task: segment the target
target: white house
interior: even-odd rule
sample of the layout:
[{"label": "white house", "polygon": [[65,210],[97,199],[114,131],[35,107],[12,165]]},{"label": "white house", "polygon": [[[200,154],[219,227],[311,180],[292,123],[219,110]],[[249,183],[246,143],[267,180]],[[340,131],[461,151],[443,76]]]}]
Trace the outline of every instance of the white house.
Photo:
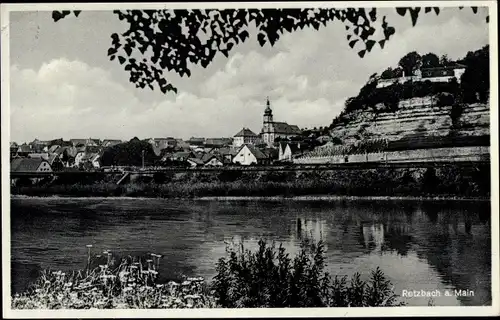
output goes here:
[{"label": "white house", "polygon": [[258,149],[244,144],[233,158],[232,162],[236,164],[245,165],[257,164],[264,163],[268,160],[268,156]]},{"label": "white house", "polygon": [[457,82],[460,83],[461,77],[466,70],[466,66],[458,64],[455,65],[443,67],[423,68],[416,70],[414,75],[399,77],[400,78],[383,79],[379,79],[377,84],[377,88],[387,87],[395,83],[404,83],[410,80],[416,82],[422,82],[426,81],[435,82],[449,82],[452,78],[456,78]]},{"label": "white house", "polygon": [[236,147],[240,147],[245,144],[251,145],[255,144],[258,138],[258,136],[248,128],[244,128],[238,132],[234,137],[233,141],[233,145]]},{"label": "white house", "polygon": [[296,143],[280,142],[279,145],[279,155],[278,160],[283,161],[292,161],[294,155],[295,155],[301,151],[301,148],[300,143]]},{"label": "white house", "polygon": [[100,168],[101,166],[100,160],[100,156],[101,155],[97,154],[91,159],[91,162],[94,168]]},{"label": "white house", "polygon": [[82,161],[83,157],[84,157],[85,153],[84,151],[79,151],[75,156],[74,162],[74,166],[78,167]]}]

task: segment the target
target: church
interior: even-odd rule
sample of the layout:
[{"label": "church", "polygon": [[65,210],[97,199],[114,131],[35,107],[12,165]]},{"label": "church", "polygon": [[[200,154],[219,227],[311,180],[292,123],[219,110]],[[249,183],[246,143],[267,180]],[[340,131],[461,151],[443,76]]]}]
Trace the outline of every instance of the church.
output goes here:
[{"label": "church", "polygon": [[267,98],[267,104],[264,113],[263,122],[263,126],[260,134],[262,141],[268,145],[268,147],[274,147],[275,138],[279,138],[283,139],[295,137],[301,135],[301,131],[297,125],[290,125],[284,122],[274,122],[272,110],[270,106],[269,98]]}]

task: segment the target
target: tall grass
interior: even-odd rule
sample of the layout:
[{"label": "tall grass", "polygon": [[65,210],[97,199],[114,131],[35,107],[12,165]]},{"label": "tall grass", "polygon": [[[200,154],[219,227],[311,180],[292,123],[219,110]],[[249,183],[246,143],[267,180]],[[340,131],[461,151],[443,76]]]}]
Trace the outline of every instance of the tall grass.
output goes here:
[{"label": "tall grass", "polygon": [[92,256],[90,245],[86,269],[67,274],[60,271],[44,271],[33,285],[25,293],[13,295],[12,309],[86,309],[90,308],[113,309],[139,308],[144,309],[179,308],[218,308],[336,307],[397,306],[403,304],[398,302],[390,283],[380,269],[373,270],[370,281],[362,281],[359,274],[355,274],[349,282],[346,277],[331,277],[325,270],[325,250],[322,242],[315,243],[305,238],[297,255],[292,258],[281,245],[277,249],[274,243],[270,245],[264,240],[258,241],[258,249],[253,252],[244,248],[243,243],[227,251],[227,256],[216,262],[216,275],[210,283],[201,278],[185,278],[183,282],[160,281],[158,272],[162,256],[153,253],[143,258],[124,257],[120,259],[114,258],[110,252]]},{"label": "tall grass", "polygon": [[137,181],[122,185],[117,185],[111,182],[97,181],[90,183],[63,184],[55,183],[48,185],[17,186],[11,187],[12,194],[21,194],[31,196],[48,196],[52,195],[75,196],[114,196],[184,198],[211,196],[292,196],[315,195],[366,196],[448,196],[471,197],[488,197],[490,193],[490,167],[463,168],[450,166],[433,169],[371,169],[303,172],[237,172],[233,174],[207,173],[181,173],[163,180],[158,177],[155,181],[147,182]]}]

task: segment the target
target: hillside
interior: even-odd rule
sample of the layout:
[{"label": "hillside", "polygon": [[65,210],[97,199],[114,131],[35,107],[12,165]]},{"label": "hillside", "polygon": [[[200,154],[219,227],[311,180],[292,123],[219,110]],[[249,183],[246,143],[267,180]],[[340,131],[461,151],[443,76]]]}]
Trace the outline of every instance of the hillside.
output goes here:
[{"label": "hillside", "polygon": [[[462,59],[451,61],[445,55],[440,59],[431,52],[421,56],[415,52],[411,52],[401,59],[396,69],[388,68],[380,75],[374,74],[362,88],[357,96],[347,99],[344,110],[330,125],[330,134],[336,143],[346,146],[366,141],[380,139],[388,141],[405,141],[408,148],[412,148],[412,141],[426,141],[437,146],[440,142],[452,139],[453,143],[469,145],[488,145],[490,120],[489,111],[489,45],[477,50],[471,51]],[[409,76],[404,76],[404,69]]]},{"label": "hillside", "polygon": [[464,138],[489,135],[490,118],[489,113],[489,103],[480,103],[464,104],[462,113],[454,126],[451,115],[452,111],[452,105],[442,106],[438,105],[436,97],[428,96],[427,97],[407,99],[399,102],[397,111],[378,111],[384,109],[381,104],[376,105],[377,111],[369,109],[355,111],[344,116],[345,122],[339,123],[331,127],[330,135],[340,139],[343,144],[352,144],[359,140],[374,139],[385,139],[393,141],[410,138],[425,137],[447,137],[451,135]]}]

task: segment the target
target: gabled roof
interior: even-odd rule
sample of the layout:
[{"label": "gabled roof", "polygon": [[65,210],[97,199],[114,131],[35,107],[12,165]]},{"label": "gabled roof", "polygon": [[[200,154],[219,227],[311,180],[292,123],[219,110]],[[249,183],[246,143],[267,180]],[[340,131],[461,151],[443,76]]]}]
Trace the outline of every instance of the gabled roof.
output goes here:
[{"label": "gabled roof", "polygon": [[28,145],[24,144],[20,146],[19,145],[18,152],[21,152],[26,153],[30,152],[34,152],[34,150],[32,150],[32,148]]},{"label": "gabled roof", "polygon": [[268,159],[269,157],[263,152],[259,149],[245,144],[243,145],[242,145],[238,151],[238,153],[246,146],[255,157],[257,159]]},{"label": "gabled roof", "polygon": [[204,163],[201,159],[195,158],[189,158],[188,161],[192,162],[198,165],[203,165]]},{"label": "gabled roof", "polygon": [[257,136],[254,132],[247,128],[243,128],[243,129],[238,132],[238,133],[233,136],[235,137],[257,137]]},{"label": "gabled roof", "polygon": [[207,138],[205,141],[205,145],[212,146],[223,146],[231,144],[232,140],[233,139],[227,138]]},{"label": "gabled roof", "polygon": [[297,135],[301,134],[301,131],[297,125],[290,125],[284,122],[273,122],[271,125],[273,126],[274,130],[275,133],[288,134],[297,134]]},{"label": "gabled roof", "polygon": [[225,148],[220,148],[216,151],[213,152],[215,152],[222,155],[232,155],[232,156],[236,155],[239,151],[239,149],[228,147],[223,147]]},{"label": "gabled roof", "polygon": [[50,165],[54,165],[53,164],[56,159],[59,159],[59,155],[55,153],[51,153],[50,155],[49,153],[48,161]]},{"label": "gabled roof", "polygon": [[43,162],[47,162],[46,160],[39,158],[16,158],[11,161],[11,172],[36,172],[36,171]]},{"label": "gabled roof", "polygon": [[191,152],[187,152],[181,151],[183,152],[176,152],[171,155],[172,158],[186,158],[192,155],[192,153]]},{"label": "gabled roof", "polygon": [[87,139],[70,139],[70,142],[74,145],[82,144],[85,145],[87,141]]},{"label": "gabled roof", "polygon": [[279,156],[279,151],[277,149],[273,148],[264,148],[266,149],[262,149],[262,152],[268,157],[266,158],[277,159]]},{"label": "gabled roof", "polygon": [[93,161],[98,154],[99,153],[91,152],[88,152],[84,153],[84,154],[81,159],[83,161]]},{"label": "gabled roof", "polygon": [[58,145],[52,145],[48,150],[49,153],[53,153],[60,148],[62,147]]}]

